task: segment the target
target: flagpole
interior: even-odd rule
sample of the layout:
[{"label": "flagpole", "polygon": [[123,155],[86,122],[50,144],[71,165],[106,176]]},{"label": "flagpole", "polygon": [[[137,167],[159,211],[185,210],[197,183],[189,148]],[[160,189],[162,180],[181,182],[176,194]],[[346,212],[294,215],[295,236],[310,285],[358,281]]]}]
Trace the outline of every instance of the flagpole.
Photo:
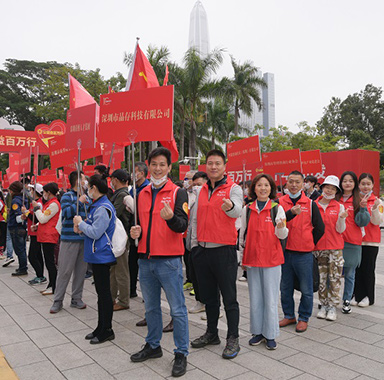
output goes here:
[{"label": "flagpole", "polygon": [[[81,144],[82,142],[80,138],[77,142],[78,152],[77,171],[78,177],[77,175],[78,190],[77,192],[79,195],[80,187],[81,189],[80,173],[81,153]],[[79,196],[77,196],[76,206],[77,214],[75,215],[79,215]]]},{"label": "flagpole", "polygon": [[[132,157],[131,155],[133,172],[132,178],[133,180],[133,189],[134,209],[134,224],[136,227],[137,223],[137,205],[136,184],[136,180],[134,171],[135,165],[135,154],[134,156],[135,150],[135,140],[137,136],[137,130],[133,130],[129,132],[128,137],[131,143],[131,151]],[[138,240],[136,237],[135,241],[135,245],[137,248],[138,244]]]},{"label": "flagpole", "polygon": [[25,190],[26,192],[25,187],[25,169],[23,169],[23,193],[22,204],[24,207],[25,199]]},{"label": "flagpole", "polygon": [[112,160],[114,152],[115,146],[115,141],[112,146],[111,153],[108,166],[107,171],[108,177],[110,174],[110,170],[112,162]]},{"label": "flagpole", "polygon": [[[35,154],[35,159],[36,163],[35,168],[37,173],[34,173],[35,178],[34,185],[34,192],[36,196],[36,189],[37,179],[39,163],[38,164],[39,152],[39,146],[37,146],[36,150],[37,154]],[[33,213],[32,220],[32,225],[36,224],[35,223],[35,213]]]}]

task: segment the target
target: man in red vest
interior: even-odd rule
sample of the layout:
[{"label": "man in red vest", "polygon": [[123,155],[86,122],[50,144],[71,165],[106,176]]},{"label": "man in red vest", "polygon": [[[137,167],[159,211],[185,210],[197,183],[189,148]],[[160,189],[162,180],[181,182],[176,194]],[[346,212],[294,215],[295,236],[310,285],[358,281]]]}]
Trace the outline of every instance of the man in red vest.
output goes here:
[{"label": "man in red vest", "polygon": [[205,334],[191,342],[192,347],[199,348],[208,345],[216,345],[220,344],[217,327],[220,309],[220,293],[222,294],[228,325],[227,342],[222,355],[225,359],[232,359],[238,355],[240,348],[238,339],[239,311],[239,306],[237,301],[236,284],[238,266],[236,249],[237,235],[235,224],[236,219],[241,215],[243,202],[243,194],[241,188],[225,175],[226,163],[224,154],[219,150],[211,150],[206,156],[206,170],[208,177],[208,182],[201,187],[197,194],[195,205],[191,213],[192,234],[191,241],[192,249],[191,256],[197,279],[201,301],[206,305],[207,323],[207,330]]},{"label": "man in red vest", "polygon": [[163,330],[161,304],[161,288],[165,293],[170,307],[174,328],[173,334],[175,346],[175,359],[172,371],[172,375],[176,377],[184,375],[186,371],[189,340],[188,325],[188,318],[183,289],[182,257],[184,253],[183,234],[188,226],[188,197],[186,191],[175,185],[168,177],[171,167],[171,152],[162,146],[153,150],[148,156],[149,169],[151,176],[151,184],[142,189],[138,198],[138,226],[131,227],[131,235],[133,239],[140,238],[138,249],[139,259],[139,279],[145,304],[145,316],[148,328],[148,332],[144,349],[130,356],[133,362],[142,362],[151,358],[158,358],[163,355],[160,343]]},{"label": "man in red vest", "polygon": [[315,202],[308,198],[302,190],[303,188],[304,176],[298,171],[294,171],[289,174],[287,181],[287,186],[288,193],[279,199],[279,203],[283,206],[287,217],[287,226],[289,230],[285,253],[284,254],[285,262],[282,266],[281,291],[281,301],[284,317],[279,324],[281,328],[296,323],[294,299],[294,283],[295,277],[297,277],[302,295],[298,311],[299,316],[296,328],[297,333],[306,331],[309,319],[312,313],[313,305],[313,256],[312,252],[315,246],[324,233],[325,227],[319,210]]}]

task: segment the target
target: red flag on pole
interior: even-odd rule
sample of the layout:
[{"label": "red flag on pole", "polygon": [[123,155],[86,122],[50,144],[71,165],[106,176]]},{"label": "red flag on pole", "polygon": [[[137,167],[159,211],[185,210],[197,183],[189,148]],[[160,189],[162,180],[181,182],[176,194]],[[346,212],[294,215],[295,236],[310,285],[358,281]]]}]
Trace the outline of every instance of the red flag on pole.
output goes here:
[{"label": "red flag on pole", "polygon": [[91,96],[85,88],[70,74],[68,74],[69,79],[70,99],[70,109],[73,109],[79,107],[85,106],[91,104],[96,103],[95,99]]},{"label": "red flag on pole", "polygon": [[169,72],[168,65],[166,65],[165,75],[163,83],[163,86],[166,86],[168,82]]},{"label": "red flag on pole", "polygon": [[[150,63],[145,55],[140,48],[137,40],[133,59],[127,81],[126,87],[126,91],[136,90],[154,87],[159,87],[158,79]],[[172,162],[178,161],[179,154],[174,137],[172,131],[172,137],[171,141],[160,141],[161,145],[165,147],[171,151],[171,156]],[[168,65],[166,68],[166,77],[164,80],[165,85],[168,80]]]}]

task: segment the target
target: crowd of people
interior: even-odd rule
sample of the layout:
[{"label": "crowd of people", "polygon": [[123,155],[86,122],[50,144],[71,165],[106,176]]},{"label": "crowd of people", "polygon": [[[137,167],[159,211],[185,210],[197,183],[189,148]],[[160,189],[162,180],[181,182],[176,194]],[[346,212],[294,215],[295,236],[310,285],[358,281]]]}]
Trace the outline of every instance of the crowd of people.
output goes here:
[{"label": "crowd of people", "polygon": [[[206,172],[189,171],[181,183],[170,179],[171,154],[166,148],[158,147],[149,154],[148,163],[136,162],[134,171],[136,187],[131,187],[131,175],[121,168],[110,174],[104,165],[96,166],[94,175],[89,178],[76,171],[69,174],[70,190],[63,192],[56,183],[32,184],[26,179],[14,182],[0,193],[0,257],[5,268],[14,262],[13,250],[18,259],[18,267],[11,276],[24,276],[28,274],[28,260],[36,275],[28,282],[32,286],[46,284],[41,295],[54,295],[50,313],[60,313],[71,277],[72,283],[70,307],[83,309],[87,307],[82,298],[85,278],[92,273],[98,301],[98,324],[85,338],[93,345],[115,339],[112,323],[113,312],[130,309],[130,298],[137,297],[138,280],[145,307],[145,317],[136,326],[147,326],[145,345],[130,357],[134,363],[163,356],[161,342],[163,332],[173,332],[175,358],[172,370],[172,377],[185,375],[189,349],[222,344],[217,330],[223,302],[227,325],[226,341],[222,353],[223,359],[233,359],[239,354],[239,325],[240,311],[237,299],[237,281],[240,264],[243,271],[240,279],[248,282],[250,305],[250,346],[265,343],[266,349],[275,350],[280,329],[293,324],[298,333],[306,332],[314,304],[313,292],[318,290],[319,306],[317,318],[333,321],[337,319],[337,306],[342,302],[341,313],[350,314],[353,306],[366,307],[375,303],[375,266],[381,238],[380,225],[383,221],[384,209],[381,200],[373,194],[374,180],[370,173],[356,174],[348,170],[339,177],[330,174],[320,185],[314,176],[305,177],[298,171],[291,172],[283,189],[278,188],[270,175],[262,173],[241,187],[226,176],[226,158],[220,150],[212,150],[206,154]],[[207,324],[205,334],[189,339],[188,313],[201,313]],[[128,237],[124,253],[117,255],[113,246],[119,220]],[[163,328],[161,304],[162,290],[169,304],[171,322]],[[187,311],[184,294],[188,290],[197,302]],[[294,290],[301,292],[300,304],[295,308]],[[280,321],[278,311],[279,299],[284,316]],[[28,258],[26,250],[28,238],[29,242]],[[344,275],[344,288],[342,293],[342,279]]]}]

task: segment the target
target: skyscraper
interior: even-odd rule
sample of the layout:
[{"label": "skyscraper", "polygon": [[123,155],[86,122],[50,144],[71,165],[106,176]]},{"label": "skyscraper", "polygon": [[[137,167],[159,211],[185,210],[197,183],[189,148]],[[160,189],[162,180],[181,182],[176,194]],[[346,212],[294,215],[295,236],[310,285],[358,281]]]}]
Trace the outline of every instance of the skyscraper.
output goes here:
[{"label": "skyscraper", "polygon": [[191,12],[190,18],[190,22],[189,39],[188,48],[194,47],[198,50],[203,57],[208,55],[210,48],[209,38],[208,25],[207,15],[202,3],[198,0],[195,4]]},{"label": "skyscraper", "polygon": [[263,133],[264,136],[268,136],[270,128],[275,128],[275,98],[274,73],[266,73],[262,76],[264,80],[268,87],[263,88],[262,92],[263,110],[263,124],[264,128]]}]

